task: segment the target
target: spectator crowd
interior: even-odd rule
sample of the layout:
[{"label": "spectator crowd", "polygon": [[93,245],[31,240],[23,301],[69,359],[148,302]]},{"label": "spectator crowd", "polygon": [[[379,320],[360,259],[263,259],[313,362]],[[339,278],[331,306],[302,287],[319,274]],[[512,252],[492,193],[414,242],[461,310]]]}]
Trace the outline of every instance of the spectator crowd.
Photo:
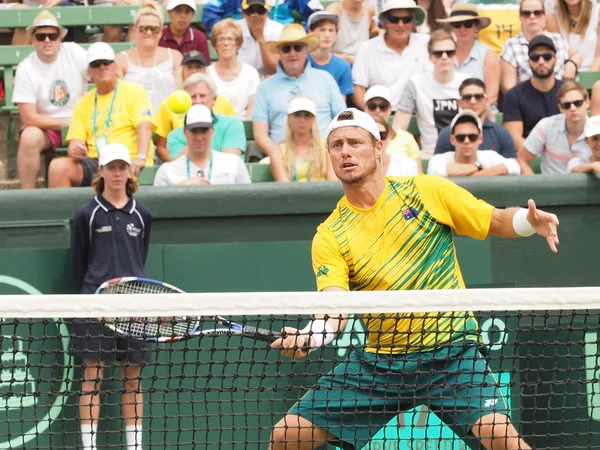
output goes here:
[{"label": "spectator crowd", "polygon": [[[63,28],[56,16],[43,7],[27,29],[15,29],[11,42],[33,46],[34,51],[17,66],[12,97],[22,120],[17,155],[17,169],[22,188],[35,188],[47,157],[51,157],[47,171],[48,187],[90,186],[97,175],[99,155],[108,144],[118,143],[128,147],[134,176],[157,164],[154,186],[251,183],[245,162],[268,163],[276,182],[337,180],[322,137],[331,119],[348,105],[368,112],[377,122],[385,150],[381,163],[387,176],[409,176],[424,172],[442,177],[520,175],[534,174],[533,165],[539,160],[541,173],[600,172],[600,82],[590,92],[575,81],[579,72],[600,71],[599,8],[597,1],[583,0],[391,0],[342,0],[324,5],[317,0],[211,0],[201,7],[192,0],[168,0],[162,5],[152,0],[143,0],[129,27],[105,26],[86,50],[74,41],[81,30]],[[59,6],[76,7],[77,1],[25,0],[21,3],[1,3],[0,9]],[[191,96],[192,108],[180,115],[169,108],[167,98],[180,88]],[[55,155],[62,142],[62,127],[68,127],[66,155]],[[132,44],[128,50],[116,53],[110,44],[124,40]],[[137,0],[97,1],[93,4],[136,4]],[[202,8],[202,22],[193,23],[198,8]]]}]

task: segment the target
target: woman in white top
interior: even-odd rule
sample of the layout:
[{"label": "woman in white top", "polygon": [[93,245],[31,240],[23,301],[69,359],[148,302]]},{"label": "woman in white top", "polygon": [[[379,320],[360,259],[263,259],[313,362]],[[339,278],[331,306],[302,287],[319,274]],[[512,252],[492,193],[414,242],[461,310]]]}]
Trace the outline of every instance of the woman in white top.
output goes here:
[{"label": "woman in white top", "polygon": [[159,41],[162,35],[163,25],[163,9],[157,2],[146,0],[136,14],[134,22],[135,26],[132,36],[135,47],[117,55],[116,60],[119,75],[122,79],[140,84],[145,87],[149,94],[155,114],[162,103],[176,88],[175,81],[175,72],[182,62],[182,54],[176,50],[159,47]]},{"label": "woman in white top", "polygon": [[383,150],[381,162],[385,176],[415,176],[420,173],[416,160],[405,156],[391,155],[386,151],[389,144],[396,136],[396,134],[388,121],[379,115],[371,115],[377,124],[383,144]]},{"label": "woman in white top", "polygon": [[225,96],[234,106],[237,117],[243,120],[252,120],[252,114],[254,98],[260,81],[260,77],[257,70],[248,64],[240,62],[237,56],[243,42],[242,29],[234,19],[229,18],[216,23],[212,29],[211,41],[218,55],[218,61],[208,67],[207,74],[214,82],[220,95]]},{"label": "woman in white top", "polygon": [[577,50],[579,54],[584,58],[579,71],[596,71],[600,70],[600,39],[598,39],[600,14],[600,6],[596,1],[586,0],[557,0],[556,14],[548,14],[547,19],[547,30],[551,32],[556,32],[561,34],[563,38],[568,42],[570,48]]}]

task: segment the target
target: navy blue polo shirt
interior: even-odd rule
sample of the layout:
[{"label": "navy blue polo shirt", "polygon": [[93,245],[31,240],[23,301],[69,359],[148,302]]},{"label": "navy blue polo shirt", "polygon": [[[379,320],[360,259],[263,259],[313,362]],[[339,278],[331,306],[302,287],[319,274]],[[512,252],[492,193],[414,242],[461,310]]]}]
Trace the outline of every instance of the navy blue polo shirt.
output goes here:
[{"label": "navy blue polo shirt", "polygon": [[145,277],[144,267],[146,260],[149,246],[151,223],[151,213],[146,206],[132,198],[123,208],[118,209],[99,195],[78,210],[74,217],[71,232],[71,253],[73,274],[76,290],[80,292],[84,284],[98,286],[104,282],[113,278],[130,276],[137,277]]},{"label": "navy blue polo shirt", "polygon": [[[478,150],[493,150],[497,152],[502,156],[506,158],[517,158],[517,152],[513,139],[507,129],[500,125],[486,118],[483,124],[483,141]],[[455,147],[450,143],[450,126],[448,125],[439,132],[435,150],[435,154],[439,154],[448,152],[455,151]]]},{"label": "navy blue polo shirt", "polygon": [[504,123],[513,121],[518,122],[523,122],[523,137],[527,137],[531,131],[540,120],[546,117],[556,115],[560,113],[557,101],[557,94],[558,90],[563,83],[563,80],[555,80],[555,84],[551,90],[547,92],[542,92],[535,89],[531,83],[531,79],[516,85],[505,94],[503,104],[503,119]]}]

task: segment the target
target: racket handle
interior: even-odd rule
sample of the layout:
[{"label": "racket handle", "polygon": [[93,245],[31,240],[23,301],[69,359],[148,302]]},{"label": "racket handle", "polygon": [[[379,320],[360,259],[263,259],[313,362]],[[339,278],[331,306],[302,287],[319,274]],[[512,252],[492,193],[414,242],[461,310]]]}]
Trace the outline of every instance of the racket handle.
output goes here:
[{"label": "racket handle", "polygon": [[261,341],[267,342],[271,343],[283,337],[282,333],[268,330],[262,328],[258,328],[250,326],[244,326],[243,336]]}]

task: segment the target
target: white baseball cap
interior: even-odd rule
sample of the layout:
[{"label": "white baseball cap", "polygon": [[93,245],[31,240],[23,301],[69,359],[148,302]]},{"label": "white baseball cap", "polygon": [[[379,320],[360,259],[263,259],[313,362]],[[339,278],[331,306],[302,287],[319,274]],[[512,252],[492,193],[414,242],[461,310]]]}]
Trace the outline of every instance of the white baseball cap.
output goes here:
[{"label": "white baseball cap", "polygon": [[451,123],[450,128],[452,134],[456,124],[460,118],[469,117],[474,121],[478,128],[480,133],[483,133],[481,121],[479,117],[474,111],[470,110],[462,110],[454,117]]},{"label": "white baseball cap", "polygon": [[367,90],[364,97],[364,101],[365,103],[374,98],[381,98],[385,100],[391,104],[391,94],[390,90],[386,87],[382,85],[374,85]]},{"label": "white baseball cap", "polygon": [[167,5],[167,11],[170,11],[181,5],[185,5],[191,8],[195,12],[197,11],[196,4],[194,0],[168,0]]},{"label": "white baseball cap", "polygon": [[87,51],[86,58],[88,65],[95,61],[102,60],[106,60],[115,61],[115,55],[114,51],[110,45],[106,43],[102,42],[97,42],[92,44],[91,44]]},{"label": "white baseball cap", "polygon": [[584,134],[586,138],[592,137],[600,134],[600,115],[594,115],[596,116],[589,117],[586,122],[584,129]]},{"label": "white baseball cap", "polygon": [[131,164],[130,154],[129,150],[125,145],[118,143],[111,143],[102,147],[99,153],[99,166],[101,167],[106,165],[113,161],[117,160],[121,160],[127,163],[127,164]]},{"label": "white baseball cap", "polygon": [[213,128],[213,116],[211,110],[205,105],[198,104],[192,106],[188,111],[185,117],[185,129],[189,130],[201,128]]},{"label": "white baseball cap", "polygon": [[286,111],[288,115],[297,112],[302,111],[306,111],[316,116],[316,106],[315,102],[311,99],[305,96],[295,96],[288,102]]},{"label": "white baseball cap", "polygon": [[[364,129],[372,135],[378,140],[381,139],[378,126],[374,119],[369,115],[355,108],[347,108],[338,113],[329,124],[326,135],[328,137],[336,129],[344,127],[358,127]],[[354,118],[345,120],[338,120],[338,117],[345,112],[352,112]]]}]

